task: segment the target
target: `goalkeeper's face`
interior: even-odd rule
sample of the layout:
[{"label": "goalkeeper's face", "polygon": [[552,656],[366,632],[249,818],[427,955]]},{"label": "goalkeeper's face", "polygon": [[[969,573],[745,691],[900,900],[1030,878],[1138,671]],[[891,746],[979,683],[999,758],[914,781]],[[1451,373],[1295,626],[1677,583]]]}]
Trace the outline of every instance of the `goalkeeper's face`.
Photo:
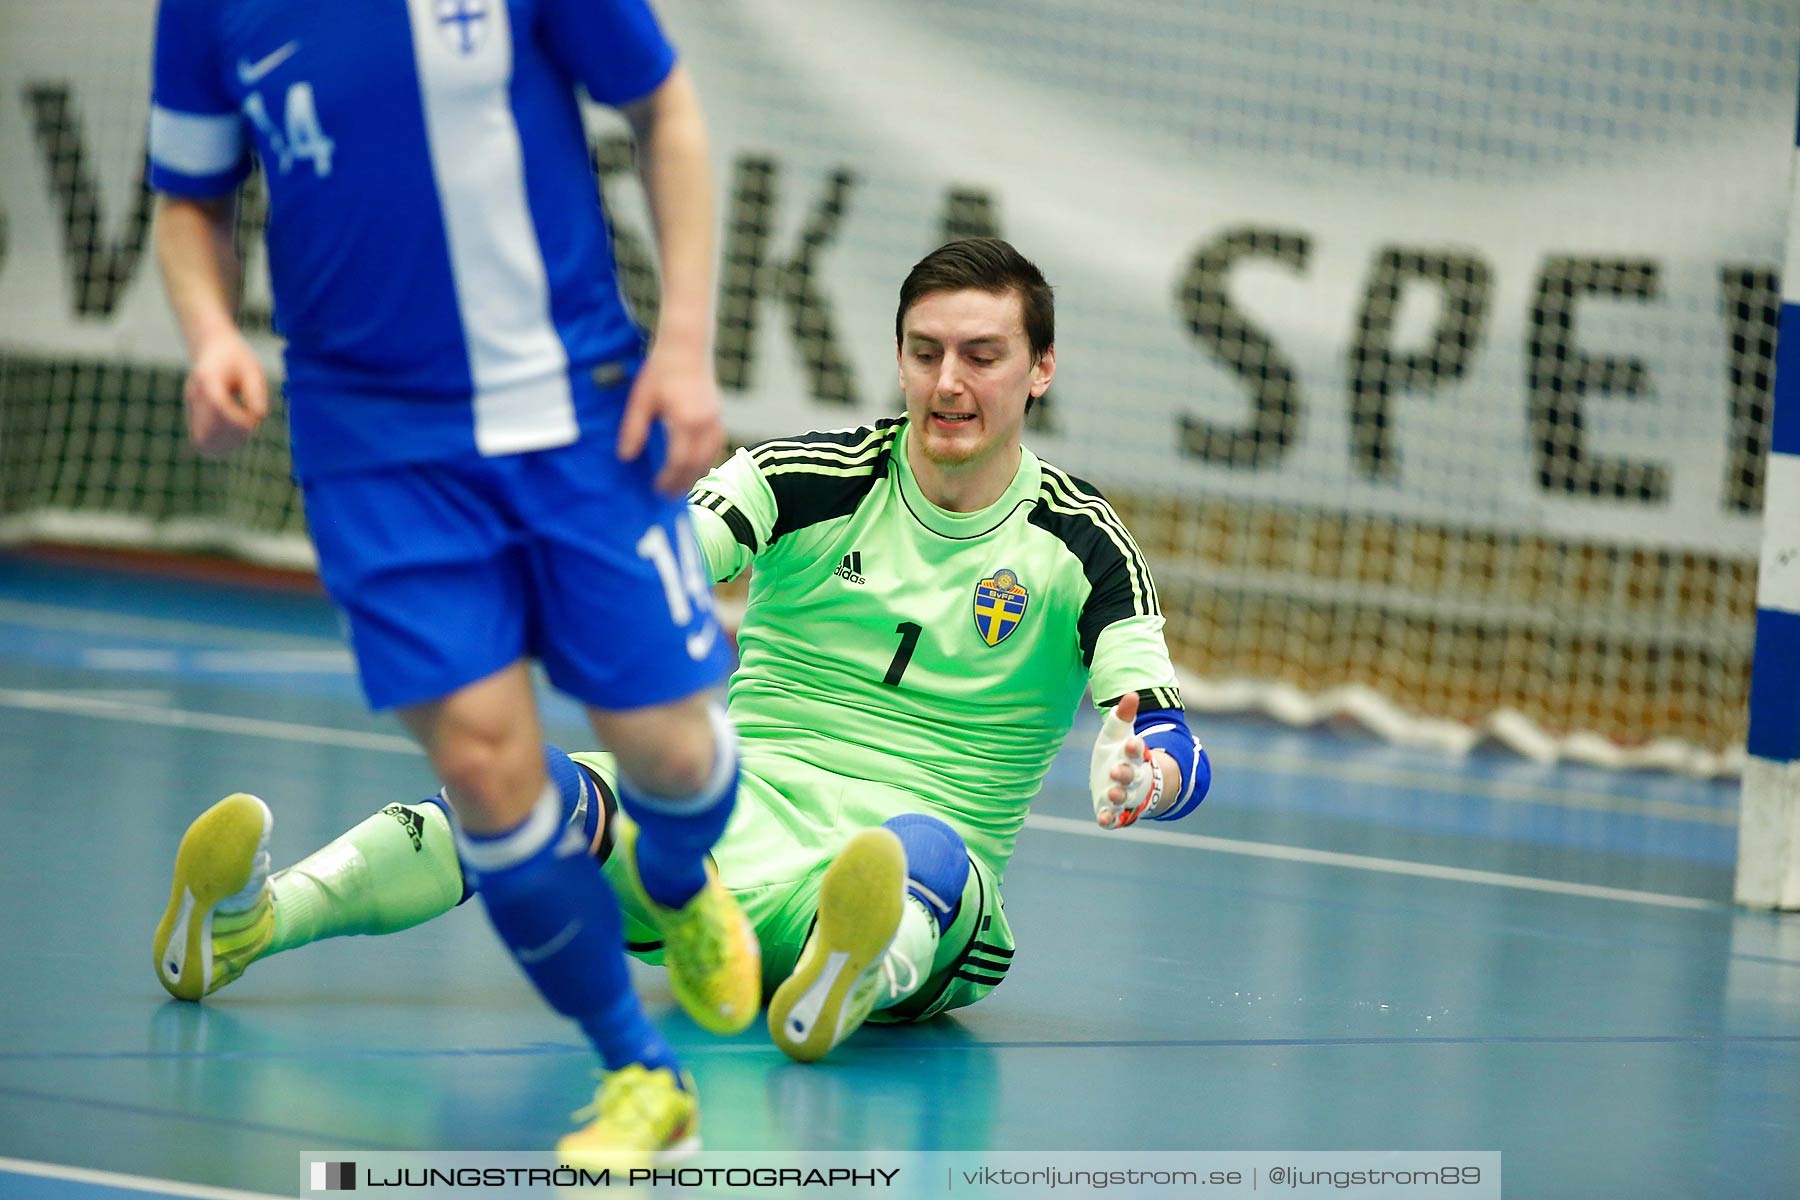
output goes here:
[{"label": "goalkeeper's face", "polygon": [[1028,401],[1047,390],[1054,372],[1054,347],[1034,361],[1023,323],[1021,298],[1015,290],[999,294],[967,289],[923,294],[904,315],[898,357],[899,375],[917,447],[933,465],[950,468],[969,468],[1000,458],[1018,446]]}]

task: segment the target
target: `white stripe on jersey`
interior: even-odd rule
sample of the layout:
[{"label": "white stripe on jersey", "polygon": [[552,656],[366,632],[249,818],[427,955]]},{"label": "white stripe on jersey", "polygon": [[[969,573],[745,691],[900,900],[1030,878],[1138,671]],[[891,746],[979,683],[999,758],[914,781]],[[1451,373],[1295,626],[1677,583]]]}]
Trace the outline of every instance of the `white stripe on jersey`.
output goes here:
[{"label": "white stripe on jersey", "polygon": [[482,454],[501,454],[568,444],[578,436],[564,347],[551,319],[548,278],[526,196],[522,148],[508,93],[514,56],[507,4],[486,6],[487,28],[473,52],[465,54],[439,27],[436,0],[407,0],[427,136],[474,386],[475,441]]},{"label": "white stripe on jersey", "polygon": [[246,139],[243,119],[239,114],[201,115],[178,112],[153,104],[149,124],[149,155],[158,165],[186,175],[205,176],[222,174],[235,167],[244,154]]}]

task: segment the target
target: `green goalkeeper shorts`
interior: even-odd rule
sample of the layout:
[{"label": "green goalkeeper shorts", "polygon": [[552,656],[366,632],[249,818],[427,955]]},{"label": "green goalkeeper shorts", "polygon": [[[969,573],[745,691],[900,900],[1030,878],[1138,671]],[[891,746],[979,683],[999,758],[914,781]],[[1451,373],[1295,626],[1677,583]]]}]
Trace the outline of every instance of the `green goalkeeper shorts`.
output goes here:
[{"label": "green goalkeeper shorts", "polygon": [[[740,778],[738,800],[731,822],[713,854],[721,879],[751,921],[761,945],[764,999],[769,998],[794,968],[814,922],[821,882],[836,850],[860,829],[827,829],[815,824],[793,824],[794,808],[771,783],[746,769]],[[970,856],[971,867],[955,920],[942,937],[924,984],[901,1004],[871,1014],[873,1022],[917,1021],[976,1002],[1002,982],[1015,948],[996,879],[980,859]],[[627,951],[644,961],[661,964],[662,942],[617,856],[609,856],[603,867],[624,911]],[[608,753],[571,754],[616,795],[616,760]],[[861,781],[840,780],[843,788],[861,787]],[[630,817],[618,811],[613,819],[627,826]],[[890,796],[893,789],[868,784]],[[610,847],[617,836],[604,839]]]}]

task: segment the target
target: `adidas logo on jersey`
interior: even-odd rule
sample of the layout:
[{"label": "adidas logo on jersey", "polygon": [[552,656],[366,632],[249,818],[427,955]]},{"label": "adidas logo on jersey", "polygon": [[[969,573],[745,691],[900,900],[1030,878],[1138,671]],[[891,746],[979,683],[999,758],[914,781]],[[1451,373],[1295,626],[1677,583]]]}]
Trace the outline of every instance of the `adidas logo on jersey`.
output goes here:
[{"label": "adidas logo on jersey", "polygon": [[834,570],[833,574],[851,583],[859,585],[866,584],[867,580],[862,573],[862,556],[860,551],[854,551],[845,555],[840,563]]}]

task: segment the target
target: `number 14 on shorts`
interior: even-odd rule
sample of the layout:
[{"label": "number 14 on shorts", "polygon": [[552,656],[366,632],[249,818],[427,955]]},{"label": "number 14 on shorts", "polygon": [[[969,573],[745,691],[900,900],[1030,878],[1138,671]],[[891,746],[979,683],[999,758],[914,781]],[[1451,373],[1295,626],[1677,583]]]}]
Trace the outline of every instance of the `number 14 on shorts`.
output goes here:
[{"label": "number 14 on shorts", "polygon": [[710,652],[719,632],[714,616],[711,584],[703,567],[700,552],[685,513],[676,519],[674,533],[661,524],[652,525],[635,545],[638,555],[652,564],[660,578],[672,622],[679,628],[688,629],[698,620],[700,626],[687,632],[686,647],[691,659],[702,660]]}]

